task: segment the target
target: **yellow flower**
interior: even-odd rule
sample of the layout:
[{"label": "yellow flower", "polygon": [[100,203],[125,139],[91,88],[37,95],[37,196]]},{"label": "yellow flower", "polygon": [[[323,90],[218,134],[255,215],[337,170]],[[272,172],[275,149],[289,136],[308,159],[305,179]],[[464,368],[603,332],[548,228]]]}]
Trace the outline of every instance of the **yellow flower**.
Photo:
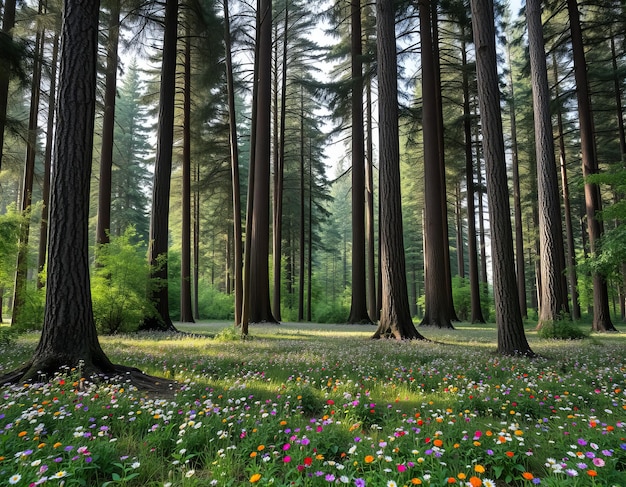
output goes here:
[{"label": "yellow flower", "polygon": [[476,464],[474,468],[475,472],[480,473],[482,473],[481,474],[485,472],[485,467],[479,464]]},{"label": "yellow flower", "polygon": [[252,475],[249,480],[251,484],[252,483],[255,483],[259,481],[261,479],[262,475],[260,473],[256,473]]},{"label": "yellow flower", "polygon": [[63,445],[62,444],[61,442],[57,442],[53,444],[53,448],[55,448],[55,449]]}]

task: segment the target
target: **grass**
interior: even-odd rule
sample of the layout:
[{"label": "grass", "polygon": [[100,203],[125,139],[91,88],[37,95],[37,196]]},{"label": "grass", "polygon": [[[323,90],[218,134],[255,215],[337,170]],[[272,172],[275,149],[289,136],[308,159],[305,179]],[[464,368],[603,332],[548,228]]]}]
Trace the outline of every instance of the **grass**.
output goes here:
[{"label": "grass", "polygon": [[[458,325],[456,330],[419,330],[434,342],[370,341],[374,326],[286,324],[250,326],[251,339],[238,341],[223,323],[178,324],[188,335],[160,335],[148,334],[101,337],[102,346],[113,361],[137,366],[148,373],[178,379],[180,386],[167,397],[151,397],[129,387],[124,381],[83,389],[79,370],[70,370],[40,384],[2,389],[0,408],[0,485],[172,486],[305,485],[400,486],[411,485],[560,486],[626,486],[626,335],[593,335],[583,340],[561,341],[540,339],[528,324],[527,334],[537,360],[495,355],[495,326]],[[31,355],[39,335],[27,334],[0,345],[1,373],[18,366]]]}]

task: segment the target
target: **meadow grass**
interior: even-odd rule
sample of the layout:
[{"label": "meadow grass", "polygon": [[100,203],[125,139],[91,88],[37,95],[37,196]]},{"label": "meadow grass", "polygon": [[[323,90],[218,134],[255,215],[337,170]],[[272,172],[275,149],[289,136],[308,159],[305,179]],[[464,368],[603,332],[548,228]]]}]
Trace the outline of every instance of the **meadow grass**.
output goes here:
[{"label": "meadow grass", "polygon": [[[626,335],[597,335],[574,341],[541,340],[529,324],[526,335],[539,358],[501,357],[495,353],[496,331],[494,325],[457,324],[456,330],[419,329],[431,342],[372,341],[373,326],[355,325],[283,324],[252,325],[248,340],[241,340],[228,323],[177,324],[186,334],[144,334],[101,337],[102,346],[114,362],[137,366],[148,373],[178,380],[179,385],[163,398],[140,392],[121,379],[84,388],[79,370],[69,370],[41,383],[2,388],[0,411],[0,485],[167,486],[308,485],[397,486],[411,485],[530,486],[626,486]],[[0,375],[28,360],[39,338],[34,332],[0,344]]]}]

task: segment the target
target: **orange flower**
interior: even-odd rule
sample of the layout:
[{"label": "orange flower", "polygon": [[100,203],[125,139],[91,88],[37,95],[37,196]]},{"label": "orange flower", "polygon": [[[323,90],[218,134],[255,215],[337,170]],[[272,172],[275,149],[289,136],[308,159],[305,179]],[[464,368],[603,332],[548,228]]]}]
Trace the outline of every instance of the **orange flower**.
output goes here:
[{"label": "orange flower", "polygon": [[510,458],[512,458],[514,456],[514,452],[510,451],[506,451],[508,452],[505,452],[505,455]]},{"label": "orange flower", "polygon": [[522,477],[526,480],[532,480],[534,477],[535,476],[531,473],[527,471],[526,471],[522,473]]},{"label": "orange flower", "polygon": [[251,452],[249,456],[251,457],[249,458],[255,458],[257,456],[257,452],[253,451],[254,452]]},{"label": "orange flower", "polygon": [[421,479],[417,478],[412,478],[411,482],[413,486],[414,485],[422,485],[422,483]]},{"label": "orange flower", "polygon": [[374,461],[374,457],[371,455],[366,455],[364,459],[365,463],[372,463]]},{"label": "orange flower", "polygon": [[460,480],[464,480],[466,478],[466,474],[461,472],[457,476]]},{"label": "orange flower", "polygon": [[21,437],[19,438],[26,436],[27,434],[27,432],[25,431],[20,431],[22,432],[18,433],[18,437]]},{"label": "orange flower", "polygon": [[483,486],[483,481],[481,480],[477,477],[470,477],[470,485],[473,487],[480,487],[482,484]]},{"label": "orange flower", "polygon": [[597,471],[593,470],[588,470],[587,473],[588,476],[592,477],[596,477],[597,475]]},{"label": "orange flower", "polygon": [[260,473],[256,473],[252,475],[249,480],[251,484],[252,483],[255,483],[259,481],[261,479],[262,475]]},{"label": "orange flower", "polygon": [[55,449],[63,445],[62,444],[61,442],[57,442],[53,445],[53,449],[54,447]]},{"label": "orange flower", "polygon": [[439,447],[443,446],[443,441],[440,439],[435,439],[433,442],[434,446]]},{"label": "orange flower", "polygon": [[482,485],[482,481],[480,478],[473,476],[471,478],[470,476],[469,482],[472,487],[481,487]]},{"label": "orange flower", "polygon": [[259,445],[257,448],[258,451],[263,451],[265,448],[265,446],[263,445]]},{"label": "orange flower", "polygon": [[476,464],[474,468],[475,472],[479,473],[481,474],[485,472],[485,467],[479,464]]},{"label": "orange flower", "polygon": [[447,479],[447,483],[450,484],[454,484],[456,483],[456,479],[454,477],[450,477]]}]

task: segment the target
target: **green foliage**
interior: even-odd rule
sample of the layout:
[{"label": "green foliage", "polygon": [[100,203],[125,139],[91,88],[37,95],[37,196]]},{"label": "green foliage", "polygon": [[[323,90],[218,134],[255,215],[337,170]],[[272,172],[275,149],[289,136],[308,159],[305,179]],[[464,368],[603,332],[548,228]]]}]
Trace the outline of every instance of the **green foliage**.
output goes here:
[{"label": "green foliage", "polygon": [[135,231],[133,227],[129,227],[121,236],[111,238],[110,243],[99,246],[96,251],[96,266],[93,272],[92,281],[92,296],[94,316],[98,331],[107,334],[136,331],[142,319],[148,316],[154,316],[156,311],[147,296],[150,288],[158,285],[155,279],[150,279],[150,268],[143,251],[144,246],[143,242],[137,240]]},{"label": "green foliage", "polygon": [[538,332],[538,336],[545,339],[572,340],[587,338],[588,335],[581,330],[569,319],[564,318],[557,320],[544,322]]},{"label": "green foliage", "polygon": [[0,214],[0,286],[9,287],[14,283],[12,283],[18,247],[18,239],[20,227],[25,217],[17,210],[14,203],[9,206],[4,214]]},{"label": "green foliage", "polygon": [[43,326],[45,310],[45,306],[46,292],[45,288],[38,288],[35,282],[29,281],[26,285],[23,296],[22,308],[20,312],[20,322],[16,325],[20,331],[33,330],[41,330]]},{"label": "green foliage", "polygon": [[0,344],[8,347],[14,344],[18,336],[18,332],[15,327],[5,326],[0,325]]},{"label": "green foliage", "polygon": [[230,326],[225,328],[215,335],[214,340],[222,342],[227,342],[238,341],[242,339],[242,336],[239,328],[235,328],[234,326]]},{"label": "green foliage", "polygon": [[200,281],[198,297],[199,303],[199,314],[203,319],[234,320],[234,295],[229,295],[221,292],[210,285],[206,285]]}]

